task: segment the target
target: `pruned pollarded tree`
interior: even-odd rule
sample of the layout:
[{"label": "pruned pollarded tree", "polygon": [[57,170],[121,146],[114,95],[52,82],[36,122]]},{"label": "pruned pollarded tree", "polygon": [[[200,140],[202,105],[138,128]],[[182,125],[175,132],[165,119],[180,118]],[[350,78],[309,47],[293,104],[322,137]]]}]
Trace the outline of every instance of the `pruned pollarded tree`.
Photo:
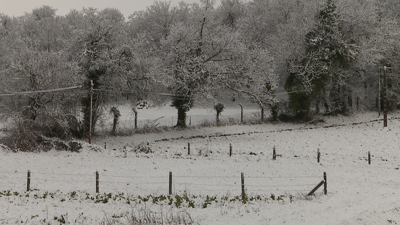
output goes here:
[{"label": "pruned pollarded tree", "polygon": [[262,107],[275,105],[276,101],[273,94],[277,87],[278,83],[275,75],[272,71],[273,58],[268,51],[254,44],[248,44],[245,37],[241,35],[240,28],[235,28],[230,24],[225,24],[225,17],[219,15],[220,10],[214,10],[212,1],[202,1],[201,5],[192,5],[191,12],[192,18],[184,23],[180,23],[173,27],[166,41],[162,42],[164,51],[168,53],[167,58],[167,77],[170,77],[170,87],[174,95],[173,104],[178,110],[178,119],[177,126],[185,127],[186,112],[193,106],[195,100],[212,99],[222,90],[227,90],[247,96]]},{"label": "pruned pollarded tree", "polygon": [[121,114],[117,107],[113,106],[110,110],[110,114],[114,115],[113,116],[113,122],[112,135],[115,135],[116,133],[118,123],[119,119],[119,118],[121,115]]},{"label": "pruned pollarded tree", "polygon": [[220,119],[219,118],[221,113],[222,113],[225,108],[225,105],[224,104],[219,102],[220,103],[216,103],[214,106],[215,111],[216,109],[216,121],[218,125],[220,121]]},{"label": "pruned pollarded tree", "polygon": [[210,66],[214,49],[210,49],[212,52],[204,51],[209,43],[206,42],[211,40],[209,35],[205,34],[206,30],[210,25],[213,22],[210,17],[213,9],[213,3],[210,1],[203,1],[201,6],[196,4],[191,6],[191,13],[192,17],[185,22],[179,23],[171,27],[170,35],[165,40],[161,42],[163,51],[168,55],[165,58],[165,64],[167,68],[165,77],[169,77],[170,87],[174,95],[171,106],[175,107],[178,111],[177,127],[186,127],[186,114],[193,106],[196,95],[209,94],[209,89],[212,85],[210,84],[211,80]]},{"label": "pruned pollarded tree", "polygon": [[219,88],[225,86],[226,77],[231,73],[233,68],[230,68],[238,58],[236,47],[240,45],[238,35],[234,30],[224,25],[217,19],[213,5],[213,1],[209,1],[203,0],[200,5],[194,3],[191,7],[191,18],[184,23],[180,23],[172,27],[170,34],[162,44],[163,51],[167,53],[167,57],[165,57],[166,75],[169,79],[170,88],[175,96],[173,99],[172,106],[178,109],[178,120],[176,126],[181,127],[186,127],[186,114],[193,105],[195,100],[204,99],[213,99],[215,94]]}]

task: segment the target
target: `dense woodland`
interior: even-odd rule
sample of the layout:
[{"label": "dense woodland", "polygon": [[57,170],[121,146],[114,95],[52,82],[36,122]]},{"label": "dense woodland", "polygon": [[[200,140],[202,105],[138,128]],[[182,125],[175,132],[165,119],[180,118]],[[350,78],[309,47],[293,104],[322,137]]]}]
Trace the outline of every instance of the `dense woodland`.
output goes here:
[{"label": "dense woodland", "polygon": [[[67,138],[72,136],[81,137],[87,135],[89,129],[90,87],[93,81],[93,116],[91,129],[95,130],[99,117],[107,104],[118,96],[132,103],[142,100],[164,103],[165,92],[172,98],[172,105],[178,112],[177,126],[185,127],[186,112],[196,103],[205,100],[223,104],[221,96],[239,95],[272,112],[275,121],[282,112],[303,121],[315,114],[344,114],[363,109],[378,110],[379,79],[384,67],[388,67],[388,91],[389,107],[394,110],[398,104],[400,49],[400,5],[398,0],[305,0],[301,1],[289,0],[222,0],[220,6],[211,0],[200,0],[194,4],[181,3],[176,7],[165,1],[157,1],[145,10],[134,12],[126,19],[116,8],[99,9],[89,8],[73,10],[64,16],[57,15],[57,11],[49,6],[43,6],[17,18],[0,13],[0,93],[1,111],[15,120],[17,129],[11,136],[27,136],[27,130],[35,139],[39,135]],[[53,92],[34,92],[79,86],[78,89]],[[288,92],[288,101],[284,102],[276,95]],[[3,94],[30,92],[32,94],[6,95]]]}]

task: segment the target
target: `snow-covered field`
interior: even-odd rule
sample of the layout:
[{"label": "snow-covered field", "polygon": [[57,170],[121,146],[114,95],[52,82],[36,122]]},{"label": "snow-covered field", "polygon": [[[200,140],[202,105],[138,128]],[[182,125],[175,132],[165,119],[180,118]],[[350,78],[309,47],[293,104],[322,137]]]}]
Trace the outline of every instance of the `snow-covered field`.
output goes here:
[{"label": "snow-covered field", "polygon": [[[154,107],[138,109],[138,128],[142,128],[144,125],[152,124],[153,122],[159,126],[174,126],[177,122],[177,109],[167,104],[165,106],[159,107]],[[208,122],[214,123],[216,119],[216,112],[213,108],[211,103],[210,108],[198,107],[187,112],[187,126],[194,126]],[[119,119],[119,127],[123,129],[130,129],[134,128],[134,114],[131,106],[126,105],[124,106],[118,106],[121,116]],[[240,121],[241,108],[238,103],[234,104],[232,103],[225,108],[220,116],[221,121],[232,119],[236,121]],[[252,103],[241,102],[244,107],[244,121],[249,120],[255,118],[255,117],[260,118],[260,109]],[[112,127],[113,115],[109,113],[104,113],[103,116],[104,121],[99,124],[99,129],[110,131]]]},{"label": "snow-covered field", "polygon": [[[53,151],[38,153],[14,153],[0,150],[0,224],[59,224],[61,220],[71,224],[95,224],[115,220],[126,222],[126,214],[152,211],[156,216],[160,214],[189,215],[196,224],[383,224],[400,224],[400,171],[399,146],[400,120],[391,118],[396,114],[389,115],[389,127],[384,129],[382,121],[368,122],[377,119],[376,113],[366,113],[347,117],[327,117],[325,123],[313,124],[290,124],[282,123],[247,126],[243,125],[225,127],[191,128],[187,130],[123,137],[96,138],[94,142],[102,148],[107,141],[107,148],[97,152],[87,147],[79,153]],[[323,196],[321,187],[312,198],[305,197],[323,178],[324,171],[327,175],[328,194]],[[169,189],[169,171],[173,174],[172,201],[150,198],[142,199],[150,195],[154,197],[167,196]],[[241,173],[243,173],[246,193],[251,201],[244,204],[236,198],[241,195]],[[148,141],[153,154],[136,153],[132,150],[140,144]],[[184,199],[179,205],[174,195],[187,196],[194,208]],[[96,198],[95,171],[99,171],[99,193]],[[26,192],[28,169],[31,173],[30,192]],[[272,160],[272,150],[275,145],[278,156],[276,160]],[[317,149],[321,150],[321,162],[317,163]],[[366,160],[369,150],[372,156],[371,166]],[[228,156],[231,143],[233,155]],[[207,201],[207,195],[217,199]],[[192,154],[188,155],[188,141]],[[329,126],[333,124],[346,126]]]}]

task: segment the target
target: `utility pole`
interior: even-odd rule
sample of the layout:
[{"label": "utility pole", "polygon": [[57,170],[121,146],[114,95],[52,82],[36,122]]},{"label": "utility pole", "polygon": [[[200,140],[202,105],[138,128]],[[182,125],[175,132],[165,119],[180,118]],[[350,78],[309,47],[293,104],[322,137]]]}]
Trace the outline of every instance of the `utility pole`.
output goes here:
[{"label": "utility pole", "polygon": [[93,80],[91,80],[90,97],[90,106],[89,123],[89,144],[91,144],[92,136],[92,111],[93,95]]},{"label": "utility pole", "polygon": [[387,127],[387,87],[386,70],[386,66],[384,66],[384,81],[383,79],[384,85],[383,83],[384,87],[383,87],[384,89],[383,97],[384,99],[384,127]]},{"label": "utility pole", "polygon": [[381,75],[379,72],[378,77],[378,117],[380,117],[381,113]]}]

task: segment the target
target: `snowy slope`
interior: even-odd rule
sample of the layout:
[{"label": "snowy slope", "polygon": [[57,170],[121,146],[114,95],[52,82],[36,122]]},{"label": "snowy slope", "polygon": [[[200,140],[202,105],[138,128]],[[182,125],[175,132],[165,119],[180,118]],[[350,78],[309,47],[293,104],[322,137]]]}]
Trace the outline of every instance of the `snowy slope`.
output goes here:
[{"label": "snowy slope", "polygon": [[[147,209],[155,212],[188,213],[197,224],[391,224],[400,223],[400,161],[398,157],[399,146],[400,121],[396,119],[389,120],[389,127],[384,129],[381,121],[367,122],[378,118],[375,114],[369,113],[346,118],[327,118],[324,124],[270,124],[250,126],[215,127],[126,137],[112,137],[96,139],[96,143],[102,147],[107,140],[107,148],[97,153],[86,148],[80,153],[60,152],[54,151],[38,153],[13,153],[2,150],[0,154],[2,161],[0,167],[0,224],[24,223],[29,224],[41,224],[45,221],[56,225],[61,217],[71,224],[98,224],[106,218],[124,221],[126,213]],[[138,196],[155,196],[168,195],[169,172],[173,173],[173,194],[194,196],[195,208],[189,208],[186,202],[179,207],[165,201],[155,204],[138,200]],[[328,195],[323,195],[320,188],[312,199],[303,197],[322,180],[324,171],[327,175]],[[230,201],[241,194],[241,173],[244,174],[246,193],[249,197],[261,196],[261,199],[243,204],[239,201]],[[100,173],[100,194],[97,199],[104,199],[104,193],[113,195],[106,203],[96,202],[95,171]],[[149,147],[155,152],[148,154],[133,152],[134,147],[145,141],[150,141]],[[207,195],[216,197],[220,200],[202,208]],[[27,170],[31,171],[31,192],[26,192]],[[272,160],[272,150],[275,145],[278,156],[276,161]],[[321,163],[317,163],[317,148],[321,151]],[[230,143],[234,152],[231,158],[228,153]],[[368,151],[372,156],[371,166],[367,161]],[[188,141],[191,148],[191,155],[186,154]],[[128,197],[135,201],[127,204]],[[282,200],[275,199],[282,195]]]}]

